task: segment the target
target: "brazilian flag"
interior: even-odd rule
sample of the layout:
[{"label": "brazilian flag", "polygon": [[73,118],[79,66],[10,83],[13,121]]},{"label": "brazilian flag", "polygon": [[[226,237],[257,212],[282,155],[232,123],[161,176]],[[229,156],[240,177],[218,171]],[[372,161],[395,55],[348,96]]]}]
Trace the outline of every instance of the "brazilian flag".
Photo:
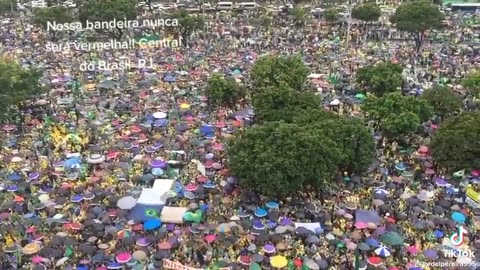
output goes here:
[{"label": "brazilian flag", "polygon": [[160,214],[158,210],[153,208],[149,208],[145,210],[145,216],[146,216],[150,218],[159,218],[160,216]]}]

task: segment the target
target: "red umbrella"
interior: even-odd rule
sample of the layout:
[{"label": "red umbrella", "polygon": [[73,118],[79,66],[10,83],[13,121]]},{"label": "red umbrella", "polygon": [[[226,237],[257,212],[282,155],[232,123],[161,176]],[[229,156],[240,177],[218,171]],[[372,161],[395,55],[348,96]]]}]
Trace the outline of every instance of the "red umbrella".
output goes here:
[{"label": "red umbrella", "polygon": [[371,257],[369,258],[368,258],[367,262],[371,265],[376,266],[381,265],[383,262],[381,258],[377,257]]},{"label": "red umbrella", "polygon": [[171,245],[169,242],[163,241],[165,242],[162,242],[158,244],[158,248],[161,250],[167,250],[171,249],[172,246]]}]

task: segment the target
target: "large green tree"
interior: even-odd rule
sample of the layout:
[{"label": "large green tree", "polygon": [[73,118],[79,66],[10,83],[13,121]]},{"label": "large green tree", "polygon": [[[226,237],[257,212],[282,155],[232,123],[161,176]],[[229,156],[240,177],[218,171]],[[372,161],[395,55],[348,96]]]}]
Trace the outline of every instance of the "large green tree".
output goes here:
[{"label": "large green tree", "polygon": [[24,106],[26,101],[42,93],[43,88],[41,86],[39,82],[42,74],[38,70],[32,69],[25,69],[13,60],[5,57],[0,59],[0,121],[10,120],[14,115],[18,113],[20,109]]},{"label": "large green tree", "polygon": [[274,122],[246,129],[243,133],[233,140],[227,150],[229,161],[229,167],[234,175],[238,177],[240,185],[259,192],[270,197],[277,198],[293,194],[309,185],[320,187],[336,173],[337,165],[340,160],[341,154],[332,140],[307,127],[298,125],[278,122]]},{"label": "large green tree", "polygon": [[170,15],[171,19],[174,19],[178,21],[178,26],[173,27],[170,31],[176,32],[182,37],[182,41],[185,46],[187,45],[189,40],[191,36],[195,31],[200,30],[204,27],[204,21],[202,17],[192,14],[191,14],[185,10],[179,10]]},{"label": "large green tree", "polygon": [[360,119],[341,116],[330,112],[326,112],[321,109],[313,109],[309,110],[305,110],[295,115],[293,122],[302,125],[309,127],[323,136],[329,137],[335,143],[337,148],[341,154],[340,162],[337,164],[338,170],[347,172],[350,174],[364,172],[372,162],[375,156],[375,141],[373,136],[366,127],[364,121]]},{"label": "large green tree", "polygon": [[479,96],[480,94],[480,70],[469,73],[462,81],[462,85],[466,88],[469,93],[475,96]]},{"label": "large green tree", "polygon": [[[85,25],[86,21],[93,22],[106,22],[115,20],[119,21],[130,20],[135,20],[137,16],[136,9],[136,2],[128,0],[92,0],[88,1],[80,7],[79,16],[81,22]],[[112,29],[99,29],[96,31],[100,32],[105,33],[112,37],[116,39],[120,39],[123,37],[125,29],[117,28]]]},{"label": "large green tree", "polygon": [[383,96],[385,93],[397,91],[401,87],[402,83],[402,68],[400,65],[389,62],[385,63],[380,63],[375,65],[371,65],[361,68],[357,71],[356,78],[357,81],[363,89],[378,96]]},{"label": "large green tree", "polygon": [[432,151],[432,156],[438,165],[451,171],[454,171],[464,169],[480,169],[480,142],[479,138],[480,130],[480,112],[476,111],[477,112],[464,112],[457,116],[448,119],[443,123],[440,126],[433,136],[430,146]]},{"label": "large green tree", "polygon": [[265,87],[260,89],[253,95],[252,100],[256,115],[256,119],[260,122],[267,121],[279,121],[292,122],[294,116],[298,113],[314,108],[319,108],[321,105],[321,101],[319,97],[309,92],[299,92],[295,91],[286,84],[282,84],[277,87]]},{"label": "large green tree", "polygon": [[447,87],[443,86],[438,86],[427,90],[423,93],[422,98],[424,99],[433,107],[435,114],[443,118],[449,115],[455,114],[460,111],[463,106],[462,98],[453,92],[453,90]]},{"label": "large green tree", "polygon": [[48,7],[35,9],[33,18],[35,23],[43,28],[48,30],[50,37],[54,40],[56,40],[56,34],[57,32],[52,29],[48,29],[47,24],[49,21],[50,23],[54,22],[57,24],[69,23],[74,21],[74,17],[72,13],[63,6],[55,6],[51,7]]},{"label": "large green tree", "polygon": [[16,1],[12,0],[0,0],[0,14],[9,16],[14,12],[16,11],[17,7]]},{"label": "large green tree", "polygon": [[256,61],[251,73],[252,85],[254,90],[267,87],[278,87],[284,84],[297,91],[302,91],[306,82],[307,82],[309,73],[309,68],[304,64],[303,59],[299,56],[286,56],[268,55],[260,58]]},{"label": "large green tree", "polygon": [[359,5],[353,8],[352,11],[352,18],[366,22],[373,22],[378,21],[381,15],[381,10],[379,6],[374,3],[364,3],[366,4]]},{"label": "large green tree", "polygon": [[235,108],[235,106],[239,100],[240,100],[245,96],[245,92],[241,86],[236,82],[235,78],[231,77],[224,78],[223,76],[217,73],[212,75],[208,80],[207,83],[206,93],[208,98],[208,102],[210,106],[214,107],[223,106],[231,108]]},{"label": "large green tree", "polygon": [[409,1],[402,4],[396,9],[395,14],[391,17],[391,21],[398,30],[405,31],[411,34],[415,42],[417,53],[419,52],[423,44],[426,32],[432,29],[438,29],[442,27],[442,21],[444,20],[444,16],[442,12],[440,12],[439,8],[430,2],[426,1]]},{"label": "large green tree", "polygon": [[392,93],[388,93],[381,97],[377,97],[373,96],[366,99],[363,105],[363,109],[368,119],[376,121],[378,125],[386,136],[390,138],[397,139],[405,136],[417,131],[421,124],[429,119],[433,116],[433,109],[426,100],[417,98],[413,96],[404,96],[398,92],[394,92]]}]

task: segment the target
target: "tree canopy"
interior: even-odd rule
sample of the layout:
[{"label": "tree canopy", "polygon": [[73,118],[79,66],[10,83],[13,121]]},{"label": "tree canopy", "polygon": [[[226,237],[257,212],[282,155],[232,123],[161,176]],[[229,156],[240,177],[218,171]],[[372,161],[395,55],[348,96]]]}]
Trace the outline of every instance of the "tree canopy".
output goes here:
[{"label": "tree canopy", "polygon": [[451,118],[442,123],[434,135],[430,145],[432,153],[432,156],[439,166],[448,169],[449,171],[453,171],[465,169],[480,169],[480,141],[478,137],[480,133],[480,112],[476,111],[477,112],[464,112],[457,116]]},{"label": "tree canopy", "polygon": [[328,8],[330,9],[325,10],[324,15],[324,17],[326,21],[331,23],[336,22],[339,18],[339,12],[332,8]]},{"label": "tree canopy", "polygon": [[480,93],[480,70],[478,70],[473,72],[472,72],[465,77],[462,81],[462,85],[466,88],[469,93],[475,96],[478,96]]},{"label": "tree canopy", "polygon": [[420,51],[424,38],[426,32],[431,29],[438,29],[442,27],[442,21],[444,20],[444,16],[437,6],[427,1],[412,1],[402,3],[396,10],[394,15],[391,17],[391,21],[398,30],[409,32],[411,34],[415,41],[417,52]]},{"label": "tree canopy", "polygon": [[352,11],[352,18],[366,22],[371,22],[378,21],[381,15],[381,10],[379,6],[374,3],[367,3],[365,4],[359,5],[353,8]]},{"label": "tree canopy", "polygon": [[186,45],[192,33],[204,27],[204,22],[202,17],[196,16],[191,14],[184,10],[180,10],[175,12],[170,15],[171,19],[175,19],[178,20],[178,26],[175,26],[172,31],[178,31],[182,38],[184,45]]},{"label": "tree canopy", "polygon": [[426,100],[432,107],[436,115],[437,115],[443,118],[448,115],[454,114],[460,111],[463,106],[462,98],[454,93],[452,89],[444,86],[438,86],[433,88],[425,90],[422,96],[422,98]]},{"label": "tree canopy", "polygon": [[214,74],[208,79],[207,84],[206,92],[208,99],[209,105],[215,107],[219,106],[223,106],[233,108],[237,103],[240,100],[244,97],[245,93],[233,77],[229,77],[225,78],[219,74]]},{"label": "tree canopy", "polygon": [[256,115],[256,120],[260,122],[267,121],[283,121],[291,123],[296,114],[312,108],[319,108],[321,104],[320,98],[312,93],[306,92],[297,92],[295,91],[285,84],[283,84],[277,87],[266,87],[259,90],[252,97]]},{"label": "tree canopy", "polygon": [[372,93],[378,96],[383,96],[385,93],[397,91],[401,87],[402,83],[402,68],[400,65],[389,62],[374,65],[370,65],[359,69],[356,75],[356,79],[360,86],[368,92]]},{"label": "tree canopy", "polygon": [[254,90],[267,87],[278,87],[284,84],[297,91],[302,91],[305,84],[308,78],[309,72],[309,68],[303,63],[303,59],[299,56],[282,56],[268,55],[262,57],[257,60],[251,72],[252,86]]},{"label": "tree canopy", "polygon": [[0,14],[4,15],[5,14],[9,14],[17,9],[17,5],[16,1],[12,0],[0,0]]},{"label": "tree canopy", "polygon": [[[54,6],[50,7],[40,8],[34,10],[34,23],[46,29],[47,29],[47,22],[55,22],[58,24],[62,24],[72,22],[74,21],[74,17],[65,7],[61,6]],[[55,38],[56,34],[56,31],[50,31],[51,38]]]},{"label": "tree canopy", "polygon": [[42,93],[42,88],[39,82],[42,73],[34,69],[25,69],[12,59],[4,57],[0,59],[0,121],[8,120],[13,115],[18,112],[18,106],[22,106],[24,102],[34,96]]},{"label": "tree canopy", "polygon": [[338,160],[341,154],[331,139],[320,134],[309,128],[296,125],[278,122],[274,122],[250,128],[233,140],[227,151],[229,158],[229,167],[239,179],[239,184],[268,196],[276,198],[292,194],[308,185],[321,186],[326,179],[332,178],[336,171]]},{"label": "tree canopy", "polygon": [[367,118],[376,121],[386,136],[392,138],[398,138],[409,134],[416,131],[420,126],[420,124],[430,119],[433,115],[433,109],[426,100],[417,98],[413,96],[404,96],[398,92],[391,93],[388,93],[381,97],[377,97],[373,96],[366,99],[363,105],[363,109],[366,114]]},{"label": "tree canopy", "polygon": [[[87,20],[91,22],[96,21],[109,21],[118,20],[122,21],[126,19],[128,20],[132,20],[136,19],[136,2],[127,0],[92,0],[87,2],[80,7],[79,16],[81,22],[85,24]],[[103,29],[98,31],[104,32],[116,39],[121,39],[124,33],[123,29],[114,28],[116,29]]]}]

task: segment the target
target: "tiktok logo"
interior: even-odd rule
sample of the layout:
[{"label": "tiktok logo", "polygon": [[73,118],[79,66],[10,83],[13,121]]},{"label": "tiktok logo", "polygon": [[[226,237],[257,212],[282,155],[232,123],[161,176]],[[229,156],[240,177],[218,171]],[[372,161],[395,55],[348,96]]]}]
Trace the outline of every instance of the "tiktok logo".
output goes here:
[{"label": "tiktok logo", "polygon": [[464,236],[467,235],[468,235],[468,231],[460,225],[458,225],[457,228],[457,232],[453,233],[449,238],[452,245],[458,247],[462,245],[464,241]]}]

